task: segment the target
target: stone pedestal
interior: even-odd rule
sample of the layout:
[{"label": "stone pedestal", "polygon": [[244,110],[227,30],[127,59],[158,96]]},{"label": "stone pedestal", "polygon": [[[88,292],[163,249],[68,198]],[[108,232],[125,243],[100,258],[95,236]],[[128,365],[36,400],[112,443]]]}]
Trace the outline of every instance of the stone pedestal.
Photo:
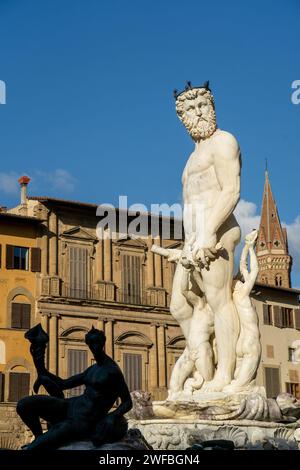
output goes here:
[{"label": "stone pedestal", "polygon": [[152,448],[147,442],[144,438],[140,431],[132,428],[133,429],[129,429],[125,437],[120,441],[112,443],[106,443],[99,447],[95,447],[90,440],[76,441],[58,449],[59,450],[96,450],[100,451],[121,450],[152,450]]},{"label": "stone pedestal", "polygon": [[129,426],[140,430],[147,442],[156,450],[184,450],[193,445],[202,441],[221,439],[233,441],[235,449],[298,449],[300,441],[300,421],[294,423],[286,424],[263,422],[248,420],[233,420],[229,421],[219,420],[211,421],[202,419],[149,419],[147,420],[129,420]]}]

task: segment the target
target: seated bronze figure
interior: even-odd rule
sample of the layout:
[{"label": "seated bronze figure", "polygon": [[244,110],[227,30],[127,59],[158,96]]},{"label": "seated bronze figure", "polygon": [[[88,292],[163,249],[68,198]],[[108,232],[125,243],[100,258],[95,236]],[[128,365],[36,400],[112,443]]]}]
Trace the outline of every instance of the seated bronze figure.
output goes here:
[{"label": "seated bronze figure", "polygon": [[[35,436],[35,440],[27,446],[25,450],[46,449],[56,449],[72,441],[90,439],[96,447],[108,442],[116,442],[124,437],[128,429],[127,422],[124,416],[132,407],[132,400],[121,370],[117,364],[104,352],[105,338],[104,332],[93,328],[86,335],[85,340],[94,356],[96,363],[91,366],[81,373],[67,379],[63,379],[48,372],[44,363],[45,349],[49,339],[47,334],[39,324],[27,332],[25,336],[31,343],[30,350],[38,373],[38,377],[34,385],[34,391],[37,393],[41,384],[50,395],[35,395],[26,397],[20,400],[17,405],[17,411],[24,423],[28,426]],[[64,398],[63,390],[80,386],[85,384],[85,390],[82,395],[69,398]],[[49,430],[43,433],[40,419],[47,420]],[[110,411],[118,398],[120,403],[116,409]]]}]

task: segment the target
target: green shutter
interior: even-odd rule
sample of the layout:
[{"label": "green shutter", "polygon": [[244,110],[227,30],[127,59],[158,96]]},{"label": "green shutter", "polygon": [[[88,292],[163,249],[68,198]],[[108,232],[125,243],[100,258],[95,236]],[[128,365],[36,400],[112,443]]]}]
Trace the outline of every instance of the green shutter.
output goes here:
[{"label": "green shutter", "polygon": [[279,306],[273,306],[274,318],[274,325],[277,327],[282,328],[283,326],[282,312],[282,308]]},{"label": "green shutter", "polygon": [[29,395],[30,379],[30,374],[28,373],[19,373],[20,376],[21,374],[20,385],[20,395],[18,399],[18,400],[24,397]]},{"label": "green shutter", "polygon": [[16,402],[18,401],[19,381],[19,374],[17,373],[10,373],[9,376],[9,392],[8,401],[11,402]]},{"label": "green shutter", "polygon": [[9,375],[9,396],[8,401],[13,402],[17,402],[22,398],[29,395],[30,374],[28,373],[15,373],[11,372]]},{"label": "green shutter", "polygon": [[295,328],[298,330],[300,330],[300,308],[294,310],[295,318]]},{"label": "green shutter", "polygon": [[69,246],[69,273],[70,284],[69,295],[74,298],[80,298],[84,299],[88,297],[88,270],[89,266],[88,259],[88,249],[86,248],[77,247]]},{"label": "green shutter", "polygon": [[263,320],[265,325],[269,325],[269,319],[268,310],[268,306],[267,304],[263,304]]},{"label": "green shutter", "polygon": [[0,402],[3,402],[4,400],[4,383],[5,377],[4,373],[0,372]]},{"label": "green shutter", "polygon": [[130,391],[141,390],[142,388],[142,356],[139,354],[133,354],[125,353],[123,358],[124,360],[124,377]]},{"label": "green shutter", "polygon": [[39,248],[31,248],[31,271],[34,272],[41,272],[41,249]]},{"label": "green shutter", "polygon": [[280,381],[279,368],[267,367],[265,369],[265,376],[266,390],[267,398],[276,398],[280,393]]},{"label": "green shutter", "polygon": [[31,305],[29,304],[20,304],[22,305],[21,310],[21,328],[25,329],[29,329],[31,325]]},{"label": "green shutter", "polygon": [[11,305],[11,328],[22,328],[22,304],[13,302]]},{"label": "green shutter", "polygon": [[13,269],[14,267],[14,246],[8,245],[6,245],[6,269]]},{"label": "green shutter", "polygon": [[[68,349],[68,377],[78,374],[82,372],[87,369],[88,363],[88,358],[86,350],[76,349]],[[69,391],[68,396],[76,396],[81,395],[84,391],[85,387],[82,385],[74,388]]]},{"label": "green shutter", "polygon": [[129,255],[121,255],[122,265],[121,263],[122,271],[122,301],[133,304],[141,304],[141,259],[139,256]]}]

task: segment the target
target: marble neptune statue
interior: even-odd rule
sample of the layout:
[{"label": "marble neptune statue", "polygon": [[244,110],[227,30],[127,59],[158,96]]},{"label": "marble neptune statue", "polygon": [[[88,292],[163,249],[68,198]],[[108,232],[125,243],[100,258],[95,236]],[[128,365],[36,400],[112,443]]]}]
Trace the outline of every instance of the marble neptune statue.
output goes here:
[{"label": "marble neptune statue", "polygon": [[[153,246],[152,251],[167,257],[168,261],[177,262],[173,283],[170,311],[179,324],[186,340],[186,348],[174,366],[170,380],[169,399],[176,399],[183,393],[193,394],[197,390],[204,392],[234,392],[244,390],[253,383],[260,358],[260,343],[257,316],[249,296],[257,275],[257,263],[254,247],[257,236],[256,230],[246,237],[246,243],[242,254],[240,269],[243,281],[238,281],[233,288],[234,251],[240,240],[240,228],[233,212],[239,200],[240,186],[241,157],[238,143],[233,135],[217,127],[214,101],[208,82],[199,87],[193,87],[189,83],[182,93],[175,92],[177,115],[194,141],[195,147],[187,162],[182,175],[183,193],[183,220],[185,237],[183,250],[164,249]],[[250,270],[247,269],[247,259],[250,254]]]}]

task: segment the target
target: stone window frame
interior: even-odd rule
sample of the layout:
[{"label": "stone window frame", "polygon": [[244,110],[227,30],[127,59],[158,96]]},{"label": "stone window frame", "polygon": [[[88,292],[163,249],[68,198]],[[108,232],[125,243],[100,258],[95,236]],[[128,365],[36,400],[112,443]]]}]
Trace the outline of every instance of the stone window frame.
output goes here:
[{"label": "stone window frame", "polygon": [[184,351],[186,342],[184,336],[182,335],[178,335],[168,340],[166,347],[166,357],[167,361],[166,361],[168,384],[169,384],[172,371],[176,362],[176,357],[180,357]]},{"label": "stone window frame", "polygon": [[[28,300],[28,304],[32,305],[31,306],[30,321],[30,327],[34,326],[35,320],[35,301],[34,297],[30,291],[23,287],[20,287],[20,286],[13,289],[8,293],[7,298],[7,315],[6,322],[7,328],[11,329],[12,319],[12,302],[13,304],[15,298],[20,295],[26,297]],[[14,330],[17,331],[16,327]]]},{"label": "stone window frame", "polygon": [[24,358],[22,357],[17,356],[10,360],[6,365],[3,371],[4,375],[4,403],[13,403],[8,401],[9,395],[9,375],[11,371],[12,373],[14,368],[20,366],[25,368],[27,370],[23,372],[25,373],[29,373],[30,377],[29,388],[29,394],[33,388],[33,385],[36,378],[36,375],[34,367],[31,363]]},{"label": "stone window frame", "polygon": [[138,331],[132,330],[120,334],[115,341],[115,359],[124,374],[124,354],[141,354],[142,358],[142,390],[149,391],[151,386],[150,373],[149,363],[150,359],[150,349],[155,346],[150,339],[144,334]]},{"label": "stone window frame", "polygon": [[81,349],[88,352],[87,363],[87,367],[93,364],[93,356],[90,350],[83,339],[71,338],[69,337],[71,334],[79,331],[85,334],[91,330],[84,326],[79,325],[75,325],[68,328],[61,333],[59,337],[59,346],[60,351],[59,356],[59,370],[61,370],[61,374],[63,378],[68,378],[68,351],[71,349]]}]

